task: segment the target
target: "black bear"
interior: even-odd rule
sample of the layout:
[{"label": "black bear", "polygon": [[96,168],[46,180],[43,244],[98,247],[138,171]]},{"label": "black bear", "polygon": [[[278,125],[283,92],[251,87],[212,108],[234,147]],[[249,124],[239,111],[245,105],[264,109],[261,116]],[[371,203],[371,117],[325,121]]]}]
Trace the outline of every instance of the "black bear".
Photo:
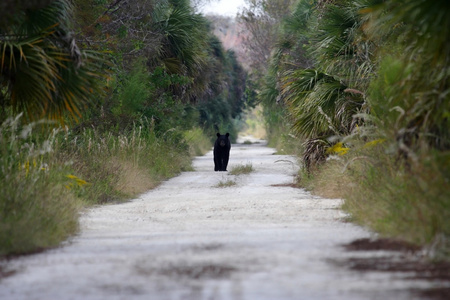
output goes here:
[{"label": "black bear", "polygon": [[217,140],[215,141],[213,155],[214,153],[214,166],[215,164],[214,170],[217,171],[227,171],[227,167],[229,159],[229,156],[231,145],[229,138],[229,132],[224,135],[219,134],[221,133],[217,133]]}]

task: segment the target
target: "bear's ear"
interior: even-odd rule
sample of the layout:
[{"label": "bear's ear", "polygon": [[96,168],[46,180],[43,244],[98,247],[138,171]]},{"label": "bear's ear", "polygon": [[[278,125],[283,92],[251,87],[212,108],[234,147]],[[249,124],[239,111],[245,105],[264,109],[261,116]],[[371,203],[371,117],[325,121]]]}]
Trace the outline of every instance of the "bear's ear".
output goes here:
[{"label": "bear's ear", "polygon": [[229,133],[226,133],[226,136],[229,137]]},{"label": "bear's ear", "polygon": [[219,136],[220,138],[220,133],[219,132],[216,134],[218,138]]}]

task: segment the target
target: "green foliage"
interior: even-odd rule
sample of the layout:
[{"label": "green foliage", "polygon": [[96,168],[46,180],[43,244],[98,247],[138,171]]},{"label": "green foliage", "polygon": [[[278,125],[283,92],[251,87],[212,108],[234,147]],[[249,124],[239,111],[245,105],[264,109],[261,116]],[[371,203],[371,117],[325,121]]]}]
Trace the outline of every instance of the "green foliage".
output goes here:
[{"label": "green foliage", "polygon": [[145,103],[151,95],[151,90],[149,84],[148,85],[149,80],[148,76],[142,63],[138,62],[133,70],[126,77],[120,87],[120,93],[117,94],[117,98],[118,103],[111,109],[114,114],[125,114],[130,115],[134,117],[139,117],[139,112],[141,112]]},{"label": "green foliage", "polygon": [[[150,14],[145,14],[125,4],[110,12],[112,6],[106,9],[106,15],[97,20],[89,19],[100,24],[94,32],[90,23],[88,27],[79,26],[85,30],[87,36],[108,36],[108,42],[103,45],[113,51],[114,63],[113,69],[117,71],[107,98],[81,127],[85,127],[92,123],[98,123],[102,119],[106,119],[110,128],[128,128],[141,117],[153,119],[157,136],[173,128],[188,129],[200,124],[213,138],[217,130],[228,131],[237,137],[234,119],[239,117],[245,107],[254,104],[251,91],[246,91],[246,73],[239,64],[233,52],[224,50],[219,40],[210,34],[206,19],[200,15],[195,14],[187,1],[161,1],[153,4],[143,3],[139,0],[133,0],[143,7],[149,7]],[[125,34],[111,20],[119,19],[127,24],[128,36],[119,38]],[[89,3],[79,2],[78,15],[83,16],[87,14],[81,8]],[[136,39],[143,43],[137,51],[130,45]],[[149,32],[149,35],[141,36],[138,32]],[[133,19],[148,20],[144,24]],[[103,6],[95,3],[94,7]]]},{"label": "green foliage", "polygon": [[[448,257],[449,241],[448,191],[444,188],[449,180],[450,120],[450,80],[449,1],[413,0],[409,1],[341,0],[337,1],[321,1],[315,6],[309,1],[299,1],[295,11],[283,24],[278,44],[272,53],[271,64],[260,96],[267,112],[265,116],[271,128],[290,126],[293,133],[304,141],[302,158],[306,169],[302,171],[303,182],[330,197],[324,186],[336,186],[328,189],[346,200],[346,207],[358,222],[372,227],[383,235],[397,237],[422,245],[434,245]],[[276,103],[282,104],[277,110],[282,114],[274,119]]]},{"label": "green foliage", "polygon": [[[269,145],[273,146],[277,145],[280,137],[287,132],[289,132],[290,123],[286,115],[286,108],[278,103],[279,92],[277,88],[277,68],[271,68],[269,73],[265,77],[262,89],[258,96],[261,102],[263,109],[263,114]],[[281,149],[278,146],[277,149]]]},{"label": "green foliage", "polygon": [[443,150],[450,150],[450,134],[448,130],[450,123],[449,119],[450,103],[449,93],[450,89],[450,81],[443,75],[449,67],[440,67],[430,68],[427,60],[419,57],[412,62],[400,55],[392,53],[381,60],[377,79],[372,81],[369,91],[370,95],[369,101],[373,114],[380,129],[380,134],[391,140],[393,146],[401,151],[407,151],[410,159],[414,160],[417,153],[421,148],[430,146]]},{"label": "green foliage", "polygon": [[[14,183],[2,188],[0,236],[2,247],[0,254],[29,252],[55,245],[76,231],[78,206],[123,200],[154,187],[160,182],[185,170],[191,170],[189,158],[209,150],[216,131],[229,132],[234,140],[237,136],[237,120],[245,107],[254,105],[252,90],[246,90],[246,73],[239,64],[233,52],[224,50],[220,42],[210,34],[206,18],[195,13],[187,0],[154,1],[138,0],[126,1],[68,0],[42,1],[42,5],[20,4],[11,8],[9,0],[0,5],[15,12],[14,17],[0,20],[0,120],[8,120],[2,128],[1,145],[2,182]],[[23,138],[18,125],[12,129],[8,122],[15,113],[22,113],[28,120],[57,119],[68,126],[63,131],[49,139],[42,139],[56,123],[39,126],[39,134],[26,132]],[[46,147],[50,145],[54,151],[45,151],[38,156],[36,150],[40,142]],[[39,163],[46,163],[45,171],[38,168]]]},{"label": "green foliage", "polygon": [[155,9],[153,18],[155,29],[161,33],[164,38],[162,42],[163,50],[160,57],[165,64],[166,68],[172,73],[182,74],[186,71],[190,74],[194,75],[195,73],[200,72],[205,63],[206,55],[204,51],[206,47],[204,36],[206,32],[206,19],[199,15],[193,13],[192,9],[188,1],[173,1],[168,5],[162,1]]},{"label": "green foliage", "polygon": [[[408,170],[406,166],[399,164],[394,157],[387,156],[381,151],[384,147],[371,150],[367,159],[352,163],[348,171],[349,175],[354,179],[359,178],[359,184],[354,186],[349,193],[347,189],[345,207],[352,215],[355,221],[364,225],[368,225],[384,236],[395,237],[420,245],[431,245],[437,242],[435,251],[441,252],[432,254],[441,256],[450,254],[450,233],[449,212],[450,204],[448,200],[450,196],[446,182],[450,175],[447,168],[448,155],[436,152],[430,153],[423,157],[424,163],[419,166]],[[376,164],[371,163],[376,160]]]},{"label": "green foliage", "polygon": [[294,132],[301,136],[308,138],[323,137],[334,135],[338,136],[348,134],[353,130],[356,124],[353,119],[353,115],[358,112],[364,102],[362,98],[349,95],[346,91],[347,87],[330,75],[313,70],[297,70],[297,71],[286,73],[286,77],[282,79],[281,95],[288,107],[290,113],[294,121],[293,128]]}]

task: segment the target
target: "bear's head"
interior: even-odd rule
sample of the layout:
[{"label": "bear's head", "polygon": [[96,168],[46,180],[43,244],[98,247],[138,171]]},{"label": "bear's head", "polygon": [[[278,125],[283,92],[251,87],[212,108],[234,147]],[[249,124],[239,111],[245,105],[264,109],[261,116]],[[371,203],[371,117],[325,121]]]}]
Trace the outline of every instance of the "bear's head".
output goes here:
[{"label": "bear's head", "polygon": [[229,138],[228,140],[229,134],[229,133],[224,134],[226,135],[222,135],[219,133],[217,133],[218,140],[218,144],[220,147],[224,147],[228,144]]}]

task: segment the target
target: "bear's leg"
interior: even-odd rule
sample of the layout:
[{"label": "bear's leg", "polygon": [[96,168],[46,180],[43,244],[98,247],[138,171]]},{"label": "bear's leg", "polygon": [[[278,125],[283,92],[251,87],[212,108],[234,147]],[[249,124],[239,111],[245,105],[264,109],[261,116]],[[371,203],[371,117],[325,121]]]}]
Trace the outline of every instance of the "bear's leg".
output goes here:
[{"label": "bear's leg", "polygon": [[221,157],[219,160],[219,171],[223,171],[223,160]]},{"label": "bear's leg", "polygon": [[219,167],[220,167],[219,165],[219,161],[215,155],[214,158],[214,171],[218,171],[220,170]]},{"label": "bear's leg", "polygon": [[222,164],[223,168],[223,171],[227,171],[227,167],[229,159],[229,154],[227,155],[225,155],[223,159],[223,166]]}]

